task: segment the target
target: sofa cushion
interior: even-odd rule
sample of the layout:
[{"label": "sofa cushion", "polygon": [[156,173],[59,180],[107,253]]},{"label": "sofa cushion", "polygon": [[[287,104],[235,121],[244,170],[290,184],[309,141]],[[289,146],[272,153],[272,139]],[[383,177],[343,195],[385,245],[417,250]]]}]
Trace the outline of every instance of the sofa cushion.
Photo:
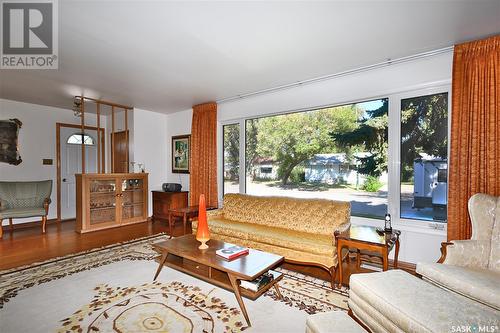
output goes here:
[{"label": "sofa cushion", "polygon": [[387,331],[420,332],[452,332],[452,327],[478,325],[493,326],[500,326],[500,312],[463,296],[445,290],[401,270],[391,270],[383,272],[350,275],[350,295],[349,304],[355,315],[356,305],[366,313],[379,313],[377,323],[383,326]]},{"label": "sofa cushion", "polygon": [[365,333],[364,329],[350,317],[345,312],[337,310],[337,311],[322,312],[311,315],[308,316],[306,320],[306,333],[328,333],[332,332],[339,333]]},{"label": "sofa cushion", "polygon": [[224,218],[234,221],[243,222],[293,230],[303,232],[326,235],[332,235],[338,227],[349,223],[350,219],[350,203],[338,201],[319,199],[309,199],[282,197],[263,197],[240,194],[225,194],[224,199],[223,212]]},{"label": "sofa cushion", "polygon": [[500,273],[486,269],[475,269],[458,266],[440,264],[436,263],[418,263],[416,271],[425,278],[438,285],[453,291],[497,309],[500,310]]},{"label": "sofa cushion", "polygon": [[8,209],[0,210],[0,219],[11,218],[20,218],[29,217],[44,216],[45,214],[45,209],[43,208],[10,208]]},{"label": "sofa cushion", "polygon": [[[323,235],[319,235],[291,230],[249,223],[245,223],[219,218],[213,218],[208,221],[210,232],[217,234],[229,236],[252,241],[281,247],[289,249],[323,255],[333,256],[335,251],[333,235],[327,236]],[[193,224],[193,230],[198,229],[196,220]]]}]

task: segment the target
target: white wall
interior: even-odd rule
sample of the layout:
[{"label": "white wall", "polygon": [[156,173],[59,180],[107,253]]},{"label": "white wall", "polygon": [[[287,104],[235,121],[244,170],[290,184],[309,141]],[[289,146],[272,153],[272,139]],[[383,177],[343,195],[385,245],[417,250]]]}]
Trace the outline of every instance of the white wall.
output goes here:
[{"label": "white wall", "polygon": [[[23,124],[19,134],[19,151],[22,159],[22,163],[16,166],[4,163],[0,163],[0,180],[5,181],[53,180],[53,186],[51,198],[52,202],[49,208],[49,219],[56,218],[56,181],[57,177],[56,162],[56,122],[78,124],[80,124],[80,118],[75,117],[71,110],[26,103],[2,99],[0,99],[0,119],[18,118]],[[95,115],[86,114],[86,125],[95,126]],[[36,218],[29,219],[13,219],[14,224],[30,221],[40,220]],[[53,159],[53,165],[42,165],[42,159]]]},{"label": "white wall", "polygon": [[167,160],[168,153],[166,148],[168,147],[167,124],[165,120],[166,115],[141,109],[134,109],[134,121],[133,125],[134,137],[133,148],[134,146],[134,161],[137,163],[143,163],[147,172],[149,173],[149,216],[152,216],[152,203],[151,190],[160,190],[162,183],[166,182],[166,177],[168,165]]},{"label": "white wall", "polygon": [[179,183],[182,185],[182,190],[189,191],[189,174],[172,173],[171,146],[171,140],[172,136],[189,134],[191,133],[192,115],[192,109],[187,110],[167,115],[166,119],[167,133],[167,145],[166,150],[168,158],[167,161],[167,172],[166,181],[170,182]]}]

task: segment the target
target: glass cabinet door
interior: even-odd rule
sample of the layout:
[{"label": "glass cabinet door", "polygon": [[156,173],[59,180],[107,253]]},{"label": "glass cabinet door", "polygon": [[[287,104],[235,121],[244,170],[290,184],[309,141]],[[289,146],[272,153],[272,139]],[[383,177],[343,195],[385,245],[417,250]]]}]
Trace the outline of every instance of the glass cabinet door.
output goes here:
[{"label": "glass cabinet door", "polygon": [[144,186],[143,179],[131,178],[122,180],[122,194],[121,198],[122,212],[122,221],[132,220],[140,218],[144,215]]},{"label": "glass cabinet door", "polygon": [[116,212],[117,192],[115,179],[95,179],[90,181],[90,224],[93,225],[104,223],[116,222]]}]

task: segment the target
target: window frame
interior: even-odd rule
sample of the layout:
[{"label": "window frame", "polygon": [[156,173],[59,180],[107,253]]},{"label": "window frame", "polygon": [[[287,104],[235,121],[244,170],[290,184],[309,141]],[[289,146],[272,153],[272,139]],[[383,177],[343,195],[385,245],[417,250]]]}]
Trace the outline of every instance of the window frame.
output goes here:
[{"label": "window frame", "polygon": [[[242,155],[241,146],[242,148],[241,131],[241,121],[229,121],[225,123],[218,124],[220,125],[221,141],[222,150],[221,155],[222,162],[221,167],[221,172],[218,172],[218,180],[220,185],[219,188],[219,193],[222,193],[222,195],[219,195],[219,205],[221,206],[222,201],[221,198],[225,195],[224,188],[225,190],[224,181],[225,164],[224,147],[224,129],[226,126],[237,125],[239,126],[239,160],[240,164],[239,169],[239,193],[241,193],[241,186],[242,180],[241,176],[242,174],[241,170],[242,166]],[[243,165],[245,166],[245,161],[243,161]],[[244,151],[243,156],[245,156]]]},{"label": "window frame", "polygon": [[396,114],[389,119],[389,138],[391,138],[391,119],[392,121],[392,135],[398,138],[397,142],[389,142],[389,147],[393,146],[393,159],[391,159],[393,167],[393,174],[389,173],[389,179],[392,179],[393,187],[389,187],[389,199],[392,203],[390,213],[393,221],[398,224],[413,225],[422,225],[427,223],[429,227],[437,229],[445,228],[448,222],[422,220],[405,218],[401,218],[400,200],[401,190],[400,186],[401,176],[401,101],[405,99],[414,98],[429,95],[444,93],[448,93],[448,127],[447,131],[448,139],[448,146],[447,150],[448,156],[448,173],[447,177],[449,178],[450,134],[451,120],[451,102],[452,98],[451,91],[451,85],[437,85],[432,87],[421,89],[416,89],[393,95],[393,103],[389,105],[389,112]]},{"label": "window frame", "polygon": [[[66,144],[73,145],[81,145],[83,144],[87,146],[95,146],[96,144],[96,139],[92,136],[88,134],[84,133],[80,133],[76,132],[78,133],[74,133],[68,136],[66,140]],[[83,142],[77,143],[73,143],[67,142],[71,139],[69,138],[76,137],[74,136],[84,137]],[[89,137],[92,141],[92,143],[85,143],[85,137]]]},{"label": "window frame", "polygon": [[[450,136],[452,93],[450,80],[445,80],[421,84],[396,91],[335,103],[285,111],[268,113],[224,120],[218,122],[218,129],[222,135],[219,135],[218,152],[223,157],[224,152],[223,139],[223,125],[240,124],[240,176],[239,193],[246,193],[246,120],[309,111],[330,107],[334,107],[387,98],[389,103],[388,108],[388,186],[387,209],[392,218],[392,226],[397,227],[402,227],[407,230],[411,229],[418,230],[426,229],[430,233],[441,234],[446,232],[447,223],[440,222],[400,218],[400,175],[401,115],[401,99],[441,93],[448,93],[448,156],[450,156]],[[351,223],[375,226],[383,226],[383,220],[375,218],[356,216],[351,216]],[[219,205],[222,206],[223,200],[223,175],[224,167],[218,169],[219,191]],[[448,166],[448,178],[450,168]]]}]

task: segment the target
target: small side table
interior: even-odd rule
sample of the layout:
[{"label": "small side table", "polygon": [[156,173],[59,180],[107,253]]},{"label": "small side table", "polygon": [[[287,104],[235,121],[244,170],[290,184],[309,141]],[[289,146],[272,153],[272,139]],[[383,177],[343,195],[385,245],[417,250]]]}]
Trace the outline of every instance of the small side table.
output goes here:
[{"label": "small side table", "polygon": [[[177,208],[173,208],[169,210],[169,220],[168,218],[169,226],[169,230],[170,238],[172,238],[172,227],[174,223],[174,219],[178,218],[182,218],[183,224],[183,234],[186,235],[186,230],[187,222],[192,220],[198,217],[199,206],[192,206]],[[213,207],[207,207],[207,210],[216,209]]]},{"label": "small side table", "polygon": [[[390,251],[395,247],[394,264],[394,268],[398,268],[398,259],[400,244],[399,237],[401,233],[399,230],[392,229],[392,233],[386,233],[381,235],[377,232],[375,227],[355,225],[351,225],[350,229],[344,233],[335,233],[338,259],[342,257],[342,249],[345,247],[349,248],[352,247],[358,249],[358,262],[361,249],[379,254],[380,254],[383,264],[383,271],[388,270],[388,256]],[[342,285],[343,279],[342,261],[339,259],[339,284]]]}]

